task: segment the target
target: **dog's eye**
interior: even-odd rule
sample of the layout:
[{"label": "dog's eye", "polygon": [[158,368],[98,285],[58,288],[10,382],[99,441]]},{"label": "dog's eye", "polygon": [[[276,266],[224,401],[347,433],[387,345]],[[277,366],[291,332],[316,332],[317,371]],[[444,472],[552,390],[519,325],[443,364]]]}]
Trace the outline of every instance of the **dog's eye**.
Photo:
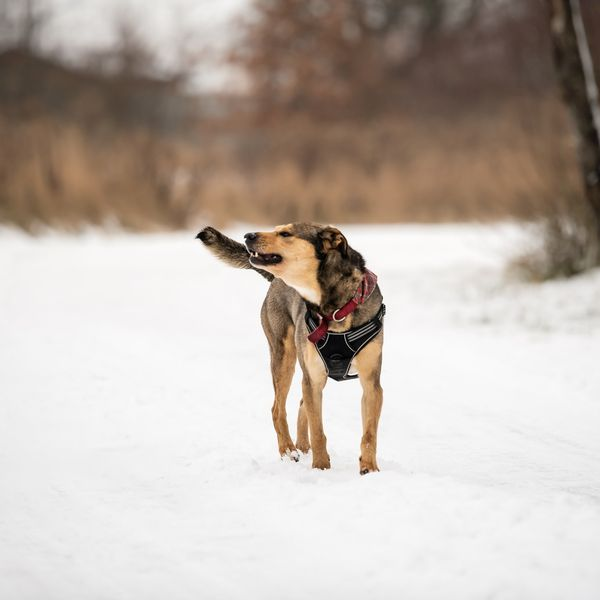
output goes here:
[{"label": "dog's eye", "polygon": [[292,234],[290,232],[286,231],[281,231],[280,233],[279,231],[279,236],[284,237],[290,237]]}]

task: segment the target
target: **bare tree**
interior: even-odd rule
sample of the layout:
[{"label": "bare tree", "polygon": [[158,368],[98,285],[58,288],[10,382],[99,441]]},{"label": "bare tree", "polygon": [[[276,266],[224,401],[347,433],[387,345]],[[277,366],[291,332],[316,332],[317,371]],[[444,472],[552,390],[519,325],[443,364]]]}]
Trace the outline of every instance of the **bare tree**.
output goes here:
[{"label": "bare tree", "polygon": [[51,17],[51,10],[47,7],[43,7],[39,0],[0,0],[0,45],[7,47],[18,47],[29,52],[36,50],[38,46],[44,29]]},{"label": "bare tree", "polygon": [[438,39],[441,33],[448,30],[448,22],[453,15],[456,24],[467,22],[478,10],[479,2],[471,0],[457,17],[449,0],[356,0],[337,2],[330,0],[254,0],[252,6],[253,16],[243,24],[242,37],[232,59],[247,72],[258,110],[264,114],[283,113],[305,113],[327,116],[380,114],[384,107],[394,105],[393,88],[409,63],[414,62],[428,43]]},{"label": "bare tree", "polygon": [[148,38],[143,34],[139,24],[131,13],[123,11],[115,16],[114,22],[115,42],[113,47],[108,52],[111,70],[123,76],[130,77],[156,75],[157,67],[157,57]]},{"label": "bare tree", "polygon": [[575,123],[578,140],[579,159],[584,182],[586,198],[595,222],[598,240],[600,240],[600,109],[598,101],[598,89],[596,84],[593,64],[586,36],[579,0],[548,0],[551,18],[551,33],[554,61],[561,91],[565,102]]}]

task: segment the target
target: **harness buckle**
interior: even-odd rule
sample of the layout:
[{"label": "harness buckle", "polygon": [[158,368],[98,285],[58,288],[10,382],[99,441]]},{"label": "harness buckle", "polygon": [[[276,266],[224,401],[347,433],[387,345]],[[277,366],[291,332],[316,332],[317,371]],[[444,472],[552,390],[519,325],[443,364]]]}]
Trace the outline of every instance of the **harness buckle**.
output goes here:
[{"label": "harness buckle", "polygon": [[332,314],[332,320],[336,322],[343,322],[341,321],[345,320],[346,316],[342,317],[341,319],[337,319],[336,317],[336,313],[341,309],[336,309]]}]

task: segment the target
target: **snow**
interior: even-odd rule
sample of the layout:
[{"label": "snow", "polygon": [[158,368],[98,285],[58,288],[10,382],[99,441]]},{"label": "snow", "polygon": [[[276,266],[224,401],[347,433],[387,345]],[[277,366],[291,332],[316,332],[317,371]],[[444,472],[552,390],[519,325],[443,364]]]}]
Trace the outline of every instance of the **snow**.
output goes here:
[{"label": "snow", "polygon": [[[508,281],[503,270],[508,255],[517,249],[521,234],[513,227],[453,226],[367,226],[343,228],[379,277],[387,306],[383,383],[385,397],[379,437],[379,473],[359,477],[360,389],[358,382],[327,383],[323,417],[333,466],[330,471],[312,471],[309,456],[297,464],[279,458],[270,416],[272,396],[267,349],[257,316],[268,284],[254,273],[234,270],[216,261],[190,234],[132,236],[124,234],[47,235],[36,239],[5,229],[0,234],[0,597],[12,600],[163,599],[395,598],[414,599],[598,599],[600,586],[600,270],[570,280],[531,285]],[[294,425],[300,391],[297,373],[288,404],[289,420]],[[243,228],[229,233],[240,239]]]}]

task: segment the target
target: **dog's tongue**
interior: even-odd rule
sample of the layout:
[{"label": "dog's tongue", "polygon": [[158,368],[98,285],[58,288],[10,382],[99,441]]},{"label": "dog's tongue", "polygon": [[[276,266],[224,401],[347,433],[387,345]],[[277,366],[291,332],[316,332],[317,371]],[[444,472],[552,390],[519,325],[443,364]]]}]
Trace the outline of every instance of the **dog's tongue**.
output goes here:
[{"label": "dog's tongue", "polygon": [[279,255],[270,253],[272,254],[264,254],[260,255],[260,257],[264,262],[269,263],[276,263],[280,262],[283,258]]},{"label": "dog's tongue", "polygon": [[282,257],[278,254],[270,253],[252,253],[251,258],[260,263],[265,264],[274,264],[278,263],[282,261]]}]

